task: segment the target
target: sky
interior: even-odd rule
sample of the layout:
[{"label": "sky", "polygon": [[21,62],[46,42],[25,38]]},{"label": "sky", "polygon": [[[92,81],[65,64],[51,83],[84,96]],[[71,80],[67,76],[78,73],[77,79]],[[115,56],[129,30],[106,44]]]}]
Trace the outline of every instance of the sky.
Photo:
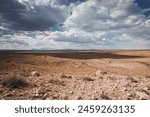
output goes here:
[{"label": "sky", "polygon": [[31,50],[35,49],[42,50],[50,50],[73,49],[77,50],[100,49],[150,49],[150,0],[0,0],[0,50]]}]

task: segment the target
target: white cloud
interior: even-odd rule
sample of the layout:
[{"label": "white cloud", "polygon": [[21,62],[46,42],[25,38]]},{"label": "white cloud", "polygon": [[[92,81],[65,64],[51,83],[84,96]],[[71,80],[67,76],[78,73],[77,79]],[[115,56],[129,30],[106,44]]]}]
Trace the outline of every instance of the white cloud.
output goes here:
[{"label": "white cloud", "polygon": [[102,0],[100,1],[96,0],[92,0],[81,4],[75,8],[73,14],[66,20],[65,24],[66,28],[70,29],[81,30],[89,31],[89,32],[93,31],[110,30],[116,30],[120,28],[130,28],[136,25],[139,25],[143,19],[144,17],[141,13],[138,8],[133,2],[133,0],[108,0],[110,1]]},{"label": "white cloud", "polygon": [[150,8],[147,8],[142,10],[143,13],[148,12],[150,12]]}]

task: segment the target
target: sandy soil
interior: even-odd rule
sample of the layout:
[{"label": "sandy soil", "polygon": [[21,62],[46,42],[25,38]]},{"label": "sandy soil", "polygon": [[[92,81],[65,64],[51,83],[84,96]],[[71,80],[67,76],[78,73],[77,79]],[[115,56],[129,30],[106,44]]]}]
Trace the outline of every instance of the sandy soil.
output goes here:
[{"label": "sandy soil", "polygon": [[71,100],[69,99],[77,100],[82,99],[80,100],[90,99],[94,100],[109,99],[126,99],[130,100],[137,99],[141,100],[144,99],[150,99],[150,51],[76,51],[68,51],[64,52],[39,53],[7,53],[1,52],[0,55],[0,99],[45,99],[49,100],[58,99]]}]

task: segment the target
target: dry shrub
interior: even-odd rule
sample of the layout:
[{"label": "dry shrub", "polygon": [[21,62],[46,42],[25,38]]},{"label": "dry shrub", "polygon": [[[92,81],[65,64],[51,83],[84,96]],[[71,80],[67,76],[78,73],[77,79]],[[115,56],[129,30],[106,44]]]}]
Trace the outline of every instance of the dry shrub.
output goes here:
[{"label": "dry shrub", "polygon": [[2,80],[1,80],[0,84],[4,86],[4,87],[11,88],[18,88],[19,89],[20,88],[24,88],[29,86],[29,83],[23,78],[22,78],[15,76],[11,76],[13,77],[8,77]]}]

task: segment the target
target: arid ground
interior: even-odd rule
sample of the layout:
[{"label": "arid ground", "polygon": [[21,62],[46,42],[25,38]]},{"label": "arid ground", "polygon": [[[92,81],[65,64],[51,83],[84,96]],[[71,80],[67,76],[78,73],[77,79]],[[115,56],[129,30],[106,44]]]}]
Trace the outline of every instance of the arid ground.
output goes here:
[{"label": "arid ground", "polygon": [[37,52],[33,53],[31,52],[27,53],[11,52],[0,52],[0,99],[22,99],[41,99],[52,100],[56,99],[61,100],[88,100],[86,99],[95,100],[107,99],[122,100],[126,99],[131,100],[137,99],[141,100],[150,99],[150,51],[115,51],[56,51],[52,51],[43,53]]}]

